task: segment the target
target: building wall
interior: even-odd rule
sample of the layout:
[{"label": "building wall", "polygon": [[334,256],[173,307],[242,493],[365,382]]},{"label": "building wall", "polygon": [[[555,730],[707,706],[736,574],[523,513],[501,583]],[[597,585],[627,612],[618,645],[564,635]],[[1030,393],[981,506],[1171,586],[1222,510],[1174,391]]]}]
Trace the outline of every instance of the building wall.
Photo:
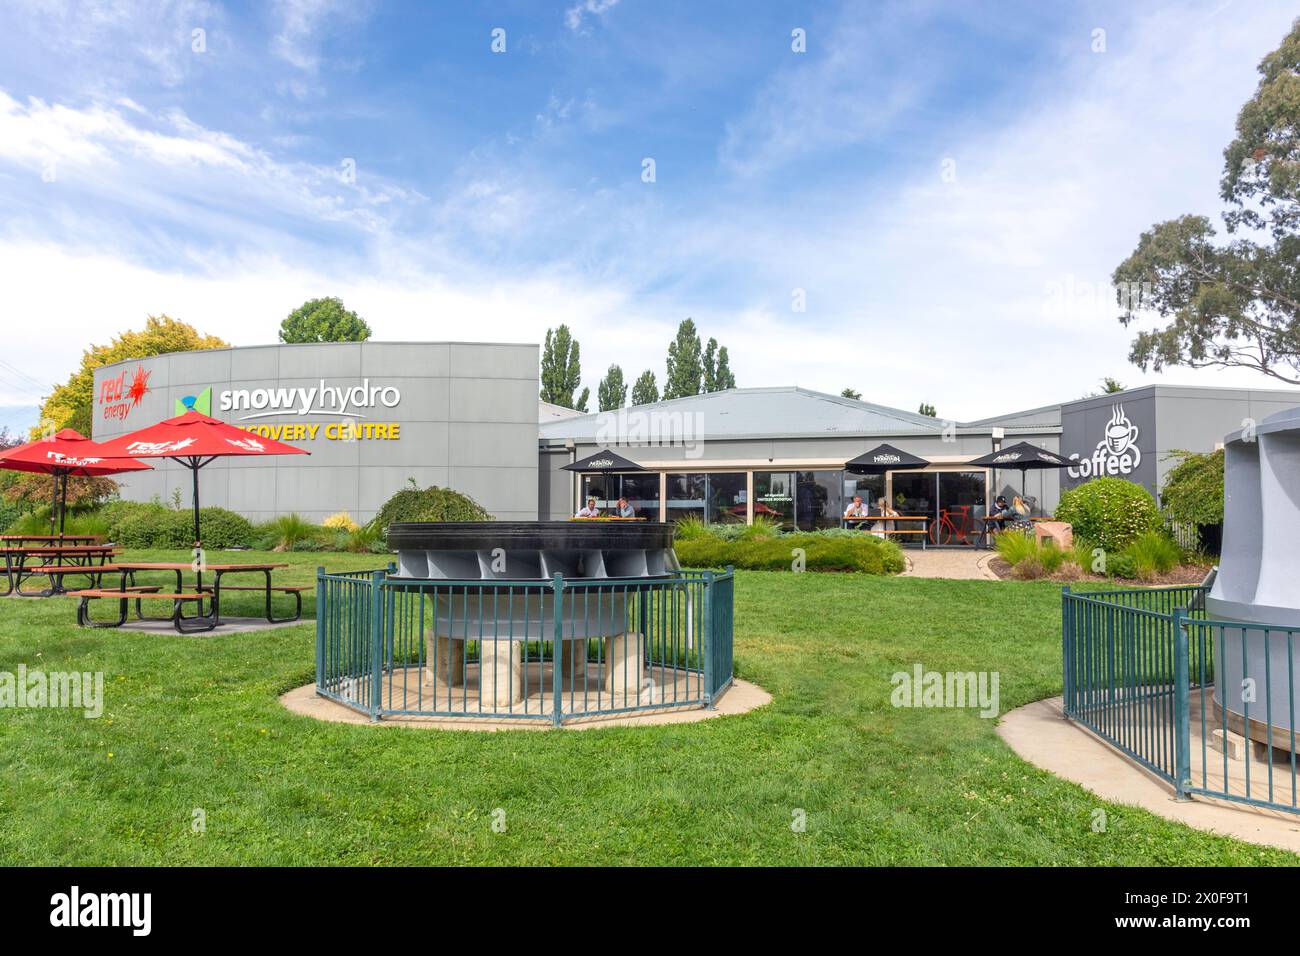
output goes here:
[{"label": "building wall", "polygon": [[[1096,461],[1101,460],[1104,475],[1114,462],[1114,475],[1136,481],[1157,495],[1169,470],[1177,464],[1176,451],[1211,452],[1230,433],[1238,433],[1251,422],[1260,422],[1276,412],[1300,405],[1300,389],[1234,389],[1167,386],[1149,386],[1068,404],[1062,407],[1061,453],[1095,462],[1087,468],[1072,469],[1062,477],[1066,487],[1073,487],[1097,475]],[[1106,430],[1114,426],[1117,442],[1125,430],[1136,436],[1130,446],[1117,450],[1115,444],[1106,445]],[[1127,474],[1124,470],[1126,454],[1131,459],[1135,447],[1139,460]]]},{"label": "building wall", "polygon": [[[467,493],[498,518],[524,520],[536,518],[538,478],[537,437],[538,350],[536,345],[452,343],[380,343],[365,342],[252,347],[166,355],[108,366],[96,371],[93,437],[100,440],[139,429],[177,414],[177,400],[210,390],[211,416],[246,427],[262,427],[270,436],[307,449],[312,455],[253,460],[222,458],[201,470],[200,504],[226,507],[259,521],[294,511],[315,522],[342,509],[363,522],[412,477],[421,486],[436,485]],[[306,415],[284,407],[221,409],[222,396],[247,391],[250,398],[260,397],[258,390],[353,388],[367,382],[375,389],[397,389],[397,402],[386,408],[383,398],[345,417],[336,402],[314,396]],[[153,461],[156,471],[121,478],[123,497],[131,500],[170,499],[178,488],[183,502],[190,503],[189,472],[173,462]],[[137,403],[130,398],[129,387],[141,375],[148,387]],[[349,426],[384,425],[384,430],[358,434]]]}]

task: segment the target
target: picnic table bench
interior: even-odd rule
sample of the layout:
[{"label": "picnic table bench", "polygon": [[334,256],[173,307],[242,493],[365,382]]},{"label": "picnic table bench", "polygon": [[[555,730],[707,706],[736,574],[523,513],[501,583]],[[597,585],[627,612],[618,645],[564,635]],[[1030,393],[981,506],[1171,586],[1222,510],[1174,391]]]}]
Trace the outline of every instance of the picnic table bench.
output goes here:
[{"label": "picnic table bench", "polygon": [[[189,633],[209,631],[220,625],[221,592],[263,592],[265,596],[265,617],[268,622],[278,624],[300,620],[302,611],[302,592],[314,589],[305,585],[274,585],[271,576],[273,571],[290,567],[284,563],[248,564],[197,564],[180,562],[148,562],[118,561],[110,570],[120,575],[117,588],[101,586],[66,593],[79,599],[77,621],[80,626],[103,628],[120,627],[126,623],[130,603],[134,602],[137,619],[148,621],[170,621],[179,633]],[[90,615],[90,601],[115,598],[118,602],[118,616],[116,620],[95,621]],[[172,572],[175,576],[175,588],[165,589],[161,585],[138,585],[134,575],[145,572]],[[276,617],[272,605],[272,594],[282,594],[294,597],[294,613],[287,617]],[[172,602],[171,614],[165,617],[147,616],[141,604],[146,600],[166,600]],[[242,573],[263,574],[263,583],[259,585],[222,584],[222,577]],[[185,588],[184,577],[186,572],[195,572],[194,588]],[[185,615],[184,609],[190,603],[197,604],[195,615]],[[211,583],[203,584],[203,574],[212,574]]]},{"label": "picnic table bench", "polygon": [[[842,517],[842,526],[846,528],[868,524],[867,532],[884,536],[899,535],[919,535],[923,551],[927,541],[928,524],[932,519],[930,515],[871,515],[860,517]],[[916,524],[916,527],[888,527],[888,523],[909,522]],[[876,522],[886,526],[879,529],[869,527]]]},{"label": "picnic table bench", "polygon": [[[57,545],[40,544],[32,546],[6,545],[0,548],[4,556],[6,589],[1,596],[16,595],[26,597],[50,596],[64,593],[62,582],[64,576],[70,574],[88,575],[94,581],[108,563],[109,559],[121,554],[121,549],[112,544],[72,545]],[[50,587],[38,592],[25,592],[20,589],[24,579],[40,575],[49,577]]]}]

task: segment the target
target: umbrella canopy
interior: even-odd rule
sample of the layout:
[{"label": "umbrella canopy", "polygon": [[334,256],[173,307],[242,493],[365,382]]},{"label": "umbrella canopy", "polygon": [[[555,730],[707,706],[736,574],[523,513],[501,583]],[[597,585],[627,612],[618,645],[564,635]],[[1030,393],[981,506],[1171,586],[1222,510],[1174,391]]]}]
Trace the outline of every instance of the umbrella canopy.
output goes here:
[{"label": "umbrella canopy", "polygon": [[607,449],[604,449],[585,458],[567,465],[563,466],[563,470],[585,473],[597,472],[602,473],[647,471],[642,466]]},{"label": "umbrella canopy", "polygon": [[882,444],[845,463],[844,470],[854,474],[877,475],[893,470],[923,468],[931,463],[927,460],[896,448],[888,444]]},{"label": "umbrella canopy", "polygon": [[967,464],[977,467],[988,467],[998,469],[1013,469],[1022,471],[1022,495],[1026,476],[1028,470],[1056,469],[1069,467],[1071,462],[1061,456],[1026,442],[1019,442],[975,459]]},{"label": "umbrella canopy", "polygon": [[231,456],[256,457],[291,454],[310,454],[306,450],[254,434],[196,411],[191,411],[140,430],[117,437],[101,444],[101,450],[107,454],[139,458],[169,458],[192,470],[195,546],[200,547],[198,470],[218,458]]},{"label": "umbrella canopy", "polygon": [[[632,472],[643,472],[648,470],[636,463],[606,448],[573,463],[563,466],[563,470],[581,473],[599,473],[606,476],[613,473]],[[608,488],[605,488],[605,500],[609,501]]]},{"label": "umbrella canopy", "polygon": [[[0,468],[33,473],[51,474],[55,480],[51,516],[51,530],[53,534],[56,509],[60,535],[64,526],[66,508],[67,478],[71,475],[86,477],[103,476],[133,471],[150,470],[151,466],[128,457],[113,457],[102,446],[72,429],[64,429],[52,435],[0,452]],[[54,507],[60,499],[62,505]]]}]

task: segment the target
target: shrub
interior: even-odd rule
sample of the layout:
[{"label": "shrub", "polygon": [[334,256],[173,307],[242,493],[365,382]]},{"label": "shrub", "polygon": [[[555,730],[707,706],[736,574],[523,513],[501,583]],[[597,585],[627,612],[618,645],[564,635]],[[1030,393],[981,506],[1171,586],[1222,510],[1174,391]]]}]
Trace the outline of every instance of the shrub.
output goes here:
[{"label": "shrub", "polygon": [[997,536],[996,549],[1001,557],[1011,566],[1013,577],[1025,579],[1032,579],[1055,573],[1066,564],[1074,561],[1073,553],[1061,549],[1052,541],[1037,541],[1034,536],[1008,531]]},{"label": "shrub", "polygon": [[1141,535],[1130,544],[1121,554],[1132,559],[1134,571],[1138,578],[1149,579],[1157,573],[1169,571],[1180,563],[1182,558],[1180,550],[1174,541],[1163,531],[1150,531]]},{"label": "shrub", "polygon": [[[190,549],[193,544],[193,519],[191,510],[174,510],[156,502],[146,503],[123,501],[111,501],[100,509],[109,539],[128,548],[151,548]],[[255,538],[255,532],[250,522],[242,516],[223,508],[209,507],[200,509],[201,530],[204,547],[215,549],[251,545]]]},{"label": "shrub", "polygon": [[410,487],[397,492],[384,504],[372,521],[373,525],[382,531],[395,522],[418,521],[426,522],[445,521],[492,521],[492,516],[470,497],[449,489],[432,486],[421,490],[412,479]]},{"label": "shrub", "polygon": [[674,539],[679,540],[690,540],[710,535],[711,530],[700,517],[692,515],[678,520],[674,526]]},{"label": "shrub", "polygon": [[[303,550],[302,545],[313,543],[317,536],[317,527],[295,513],[279,516],[266,524],[266,529],[270,534],[273,550],[282,551]],[[318,547],[310,550],[320,550]]]},{"label": "shrub", "polygon": [[676,541],[677,556],[686,567],[722,568],[728,565],[751,570],[792,571],[795,560],[794,548],[803,549],[806,571],[849,571],[876,574],[897,573],[905,567],[901,551],[895,543],[864,534],[849,536],[826,536],[809,533],[794,533],[775,537],[728,540],[711,534]]},{"label": "shrub", "polygon": [[1142,486],[1128,480],[1111,477],[1101,477],[1064,492],[1055,512],[1055,519],[1071,523],[1075,535],[1093,541],[1108,552],[1120,552],[1143,533],[1157,528],[1160,524],[1160,515],[1153,497]]},{"label": "shrub", "polygon": [[388,551],[383,534],[379,528],[372,524],[368,524],[349,531],[339,532],[336,536],[335,545],[338,550],[360,553],[383,553]]},{"label": "shrub", "polygon": [[1167,515],[1173,520],[1187,526],[1222,524],[1224,513],[1224,450],[1220,449],[1209,454],[1174,451],[1171,456],[1181,457],[1181,461],[1167,473],[1161,495],[1161,503]]},{"label": "shrub", "polygon": [[346,511],[341,511],[327,517],[322,521],[321,526],[326,529],[350,532],[356,531],[359,526]]},{"label": "shrub", "polygon": [[1133,579],[1137,577],[1137,565],[1133,555],[1126,551],[1109,555],[1106,562],[1106,572],[1114,577],[1126,579]]}]

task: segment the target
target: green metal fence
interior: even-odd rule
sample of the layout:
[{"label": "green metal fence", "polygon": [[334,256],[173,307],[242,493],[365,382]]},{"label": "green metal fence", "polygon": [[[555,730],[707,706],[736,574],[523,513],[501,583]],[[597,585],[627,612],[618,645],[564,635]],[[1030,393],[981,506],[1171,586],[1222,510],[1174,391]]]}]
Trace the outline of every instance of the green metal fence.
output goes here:
[{"label": "green metal fence", "polygon": [[1083,593],[1062,592],[1062,626],[1064,706],[1066,716],[1088,728],[1147,769],[1169,782],[1181,798],[1199,795],[1299,813],[1295,718],[1297,629],[1208,619],[1204,610],[1207,588],[1197,586]]},{"label": "green metal fence", "polygon": [[317,570],[317,693],[378,719],[399,716],[536,720],[557,724],[578,718],[690,707],[712,707],[731,684],[734,572],[684,571],[665,578],[458,581],[397,577],[392,569],[337,574]]}]

